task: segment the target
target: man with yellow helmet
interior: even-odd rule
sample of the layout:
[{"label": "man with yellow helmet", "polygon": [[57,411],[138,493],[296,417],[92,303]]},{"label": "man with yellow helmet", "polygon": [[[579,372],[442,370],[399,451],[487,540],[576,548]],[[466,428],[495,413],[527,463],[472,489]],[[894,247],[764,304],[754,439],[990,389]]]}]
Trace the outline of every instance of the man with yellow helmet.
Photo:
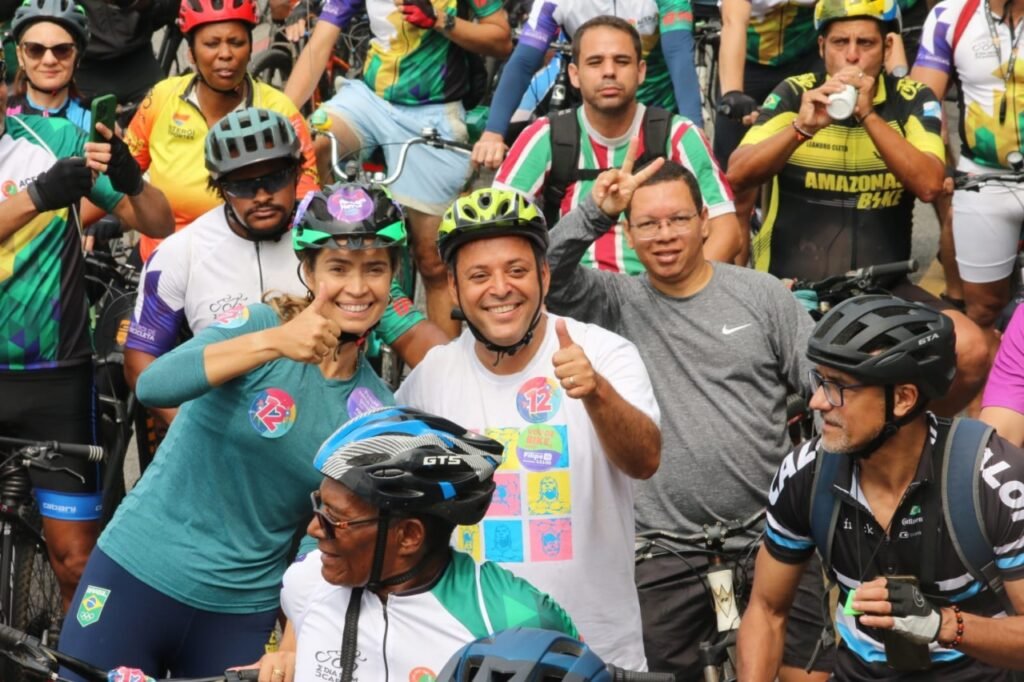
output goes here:
[{"label": "man with yellow helmet", "polygon": [[[886,74],[882,68],[901,23],[896,0],[821,0],[815,8],[815,20],[825,71],[794,76],[782,82],[764,102],[757,120],[730,159],[728,178],[735,191],[743,192],[767,183],[767,210],[764,225],[751,245],[755,267],[778,276],[815,281],[857,268],[910,259],[914,199],[932,203],[942,191],[944,150],[941,138],[941,107],[934,94],[919,82]],[[948,395],[934,407],[941,414],[955,414],[967,404],[983,384],[988,367],[988,351],[982,331],[964,315],[901,276],[882,284],[895,295],[942,311],[952,319],[956,328],[957,378]]]},{"label": "man with yellow helmet", "polygon": [[631,480],[653,476],[660,462],[659,412],[647,371],[634,344],[602,328],[546,313],[543,303],[551,279],[545,255],[549,236],[542,214],[524,195],[512,190],[484,188],[457,200],[443,217],[438,242],[441,259],[448,265],[448,289],[469,330],[445,346],[434,347],[403,383],[396,397],[402,404],[431,411],[503,442],[507,463],[497,470],[495,499],[482,523],[458,531],[456,545],[479,559],[494,560],[561,602],[603,660],[634,671],[645,667],[638,598],[633,582],[634,515]]}]

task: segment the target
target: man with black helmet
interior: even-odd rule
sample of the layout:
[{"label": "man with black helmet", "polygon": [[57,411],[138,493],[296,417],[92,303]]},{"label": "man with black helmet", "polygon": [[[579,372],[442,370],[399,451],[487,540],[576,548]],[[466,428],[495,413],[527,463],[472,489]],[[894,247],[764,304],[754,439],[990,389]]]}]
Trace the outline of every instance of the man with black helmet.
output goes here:
[{"label": "man with black helmet", "polygon": [[549,230],[536,206],[515,190],[487,188],[458,199],[446,213],[439,232],[439,254],[448,267],[449,292],[468,329],[457,340],[431,350],[401,386],[395,398],[401,403],[433,411],[500,440],[506,447],[506,462],[496,475],[496,498],[482,524],[459,533],[456,544],[478,558],[498,561],[562,603],[602,659],[634,671],[645,667],[639,607],[633,580],[634,533],[632,480],[652,477],[660,463],[659,413],[647,371],[634,344],[602,328],[545,313],[543,302],[551,280],[546,258]]},{"label": "man with black helmet", "polygon": [[313,463],[324,478],[318,490],[311,493],[314,516],[307,531],[317,540],[317,549],[292,565],[285,575],[281,602],[296,637],[293,677],[290,658],[267,655],[261,665],[272,681],[321,679],[408,680],[434,679],[449,657],[469,640],[514,627],[536,627],[578,636],[568,615],[549,597],[494,563],[477,563],[469,554],[451,549],[450,540],[456,525],[472,525],[483,519],[495,489],[494,472],[502,460],[502,443],[473,433],[449,421],[406,407],[385,407],[353,418],[323,443]]},{"label": "man with black helmet", "polygon": [[[954,331],[949,318],[922,305],[887,296],[861,296],[838,305],[817,324],[808,347],[814,393],[811,404],[823,417],[822,435],[786,456],[769,492],[766,538],[757,560],[753,590],[739,635],[740,680],[771,680],[778,665],[782,634],[794,586],[815,548],[840,592],[835,624],[841,636],[835,675],[838,680],[918,680],[925,669],[929,679],[1010,680],[1007,668],[1024,668],[1024,617],[994,618],[1024,610],[1024,520],[1019,501],[1024,484],[1024,453],[997,436],[980,431],[969,452],[981,465],[968,469],[965,490],[947,486],[955,462],[966,461],[960,432],[971,430],[978,422],[936,418],[926,407],[948,391],[955,374]],[[982,541],[991,549],[993,573],[978,570],[963,551],[968,542],[956,519],[969,504],[955,498],[973,499]]]}]

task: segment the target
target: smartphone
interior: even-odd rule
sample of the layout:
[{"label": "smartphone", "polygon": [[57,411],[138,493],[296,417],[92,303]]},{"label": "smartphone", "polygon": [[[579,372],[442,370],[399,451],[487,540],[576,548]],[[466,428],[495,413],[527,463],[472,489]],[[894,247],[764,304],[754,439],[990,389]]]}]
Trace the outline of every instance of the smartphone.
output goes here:
[{"label": "smartphone", "polygon": [[[927,644],[919,644],[896,632],[889,630],[884,630],[881,637],[884,644],[886,659],[889,666],[900,672],[908,672],[926,670],[930,668],[932,664],[929,654],[929,648]],[[900,576],[885,576],[888,583],[900,582],[918,586],[918,580],[916,576],[904,575]]]},{"label": "smartphone", "polygon": [[91,104],[91,111],[92,127],[89,138],[90,142],[104,142],[105,140],[95,128],[96,123],[103,123],[110,131],[115,131],[117,100],[116,96],[112,94],[107,94],[95,98]]}]

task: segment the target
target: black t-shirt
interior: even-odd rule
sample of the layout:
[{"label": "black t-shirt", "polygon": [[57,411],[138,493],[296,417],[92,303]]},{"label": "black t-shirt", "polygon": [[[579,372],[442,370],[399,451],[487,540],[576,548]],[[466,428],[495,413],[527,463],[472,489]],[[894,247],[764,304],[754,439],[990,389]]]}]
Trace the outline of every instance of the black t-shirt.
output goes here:
[{"label": "black t-shirt", "polygon": [[[842,606],[850,593],[862,583],[883,575],[914,575],[920,579],[922,592],[936,605],[958,604],[963,611],[987,617],[1003,614],[1002,606],[986,585],[979,584],[960,561],[942,521],[927,523],[927,512],[929,495],[939,493],[939,472],[933,464],[937,441],[945,438],[950,422],[930,417],[930,429],[915,477],[891,520],[889,534],[877,523],[860,489],[858,473],[852,460],[843,460],[833,484],[840,506],[831,551],[832,566],[827,569],[841,592],[835,621],[841,641],[835,677],[842,680],[892,680],[941,679],[955,682],[1009,680],[1009,675],[956,652],[931,644],[932,669],[922,676],[896,673],[885,664],[884,646],[876,629],[862,627],[855,617],[844,615]],[[1005,582],[1024,578],[1024,452],[994,434],[977,485],[983,519]],[[810,520],[818,439],[801,445],[784,459],[770,488],[765,545],[773,557],[785,563],[803,563],[815,552]],[[933,556],[924,556],[923,529],[930,526],[939,530]]]}]

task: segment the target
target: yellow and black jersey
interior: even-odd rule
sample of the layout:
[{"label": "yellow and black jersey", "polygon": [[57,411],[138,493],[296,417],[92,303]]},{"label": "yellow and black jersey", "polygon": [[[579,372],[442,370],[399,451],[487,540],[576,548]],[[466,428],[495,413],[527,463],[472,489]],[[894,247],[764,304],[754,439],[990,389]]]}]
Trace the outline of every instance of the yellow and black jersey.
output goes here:
[{"label": "yellow and black jersey", "polygon": [[[753,243],[755,267],[781,277],[817,280],[863,266],[910,258],[914,197],[889,170],[864,127],[851,118],[828,126],[797,148],[781,172],[768,184],[767,209],[764,224]],[[931,90],[918,82],[886,76],[881,78],[873,105],[879,115],[917,149],[944,158],[941,136],[941,107]],[[785,79],[764,101],[757,124],[747,133],[740,145],[756,144],[790,127],[796,117],[803,92],[822,86],[827,77],[822,73],[809,73]]]}]

